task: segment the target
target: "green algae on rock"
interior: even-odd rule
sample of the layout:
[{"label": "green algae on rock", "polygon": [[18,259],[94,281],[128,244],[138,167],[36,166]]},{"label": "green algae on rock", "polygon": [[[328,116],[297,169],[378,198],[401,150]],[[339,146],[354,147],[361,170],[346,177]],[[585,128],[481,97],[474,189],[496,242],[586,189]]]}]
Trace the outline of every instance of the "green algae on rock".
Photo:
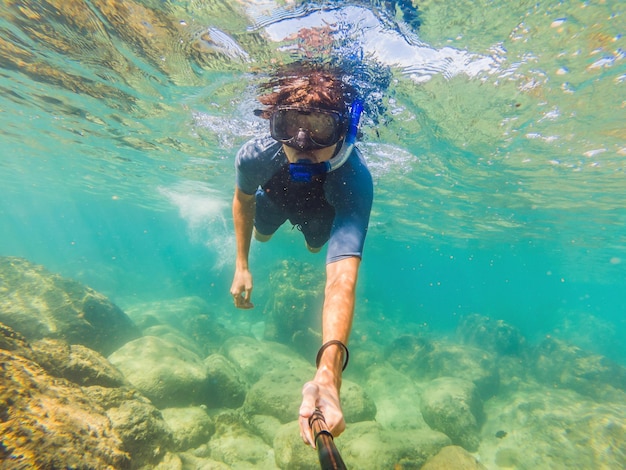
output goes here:
[{"label": "green algae on rock", "polygon": [[197,405],[202,404],[206,396],[207,384],[207,371],[201,357],[184,347],[154,336],[145,336],[129,342],[109,356],[109,361],[121,371],[129,382],[153,402],[155,406],[162,408],[176,406]]},{"label": "green algae on rock", "polygon": [[422,403],[421,410],[425,420],[431,428],[444,433],[449,436],[454,444],[459,445],[472,452],[477,450],[480,442],[479,433],[483,418],[483,405],[478,395],[476,387],[473,383],[466,380],[452,377],[441,377],[427,383],[422,395]]},{"label": "green algae on rock", "polygon": [[[131,467],[130,455],[123,449],[123,443],[114,430],[102,407],[88,397],[79,386],[67,380],[52,376],[32,360],[5,349],[0,349],[0,434],[2,438],[2,461],[12,463],[10,468],[19,469],[42,468],[79,468],[124,469]],[[5,332],[11,330],[3,326]]]}]

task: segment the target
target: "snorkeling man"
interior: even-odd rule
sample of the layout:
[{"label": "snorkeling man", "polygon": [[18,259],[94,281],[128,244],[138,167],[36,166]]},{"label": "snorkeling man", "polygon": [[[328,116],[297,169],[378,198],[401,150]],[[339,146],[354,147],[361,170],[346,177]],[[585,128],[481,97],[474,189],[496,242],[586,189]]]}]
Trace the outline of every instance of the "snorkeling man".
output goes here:
[{"label": "snorkeling man", "polygon": [[317,355],[317,371],[313,379],[303,386],[303,399],[299,412],[300,433],[305,443],[315,447],[309,420],[317,408],[321,411],[333,436],[338,436],[346,428],[339,397],[342,373],[348,361],[347,343],[352,326],[357,278],[373,199],[373,184],[371,175],[360,152],[354,146],[362,104],[353,88],[342,80],[341,73],[320,67],[290,68],[267,84],[268,92],[257,99],[266,107],[256,113],[270,122],[270,135],[254,138],[240,149],[236,158],[236,186],[233,201],[233,214],[237,249],[235,273],[230,292],[236,307],[244,309],[252,308],[251,297],[253,282],[248,262],[252,233],[257,241],[266,242],[287,219],[303,233],[308,250],[317,254],[327,242],[325,295],[322,316],[322,345]]}]

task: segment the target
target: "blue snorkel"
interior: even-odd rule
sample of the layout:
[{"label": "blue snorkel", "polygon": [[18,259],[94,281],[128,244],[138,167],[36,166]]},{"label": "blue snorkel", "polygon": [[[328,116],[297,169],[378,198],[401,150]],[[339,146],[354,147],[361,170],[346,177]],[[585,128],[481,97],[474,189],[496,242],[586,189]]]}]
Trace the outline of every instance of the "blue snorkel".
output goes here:
[{"label": "blue snorkel", "polygon": [[338,154],[329,160],[323,163],[327,165],[327,172],[331,172],[340,167],[346,162],[352,152],[352,150],[356,141],[360,119],[363,109],[363,102],[358,98],[353,101],[350,112],[350,119],[348,131],[341,148]]},{"label": "blue snorkel", "polygon": [[353,101],[350,112],[348,131],[340,150],[334,157],[327,161],[315,164],[311,163],[307,160],[301,160],[295,163],[289,164],[289,173],[292,181],[299,182],[310,182],[313,176],[324,174],[335,170],[343,165],[349,158],[356,142],[360,118],[363,110],[363,101],[357,98]]}]

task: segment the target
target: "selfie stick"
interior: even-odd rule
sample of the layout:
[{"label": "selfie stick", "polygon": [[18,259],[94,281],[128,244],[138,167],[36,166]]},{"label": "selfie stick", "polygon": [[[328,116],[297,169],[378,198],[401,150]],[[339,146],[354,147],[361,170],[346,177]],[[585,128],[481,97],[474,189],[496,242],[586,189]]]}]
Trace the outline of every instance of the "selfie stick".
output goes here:
[{"label": "selfie stick", "polygon": [[315,444],[318,452],[318,456],[320,464],[322,470],[345,470],[346,467],[334,443],[333,437],[328,429],[323,414],[317,408],[309,419],[309,424],[313,431]]}]

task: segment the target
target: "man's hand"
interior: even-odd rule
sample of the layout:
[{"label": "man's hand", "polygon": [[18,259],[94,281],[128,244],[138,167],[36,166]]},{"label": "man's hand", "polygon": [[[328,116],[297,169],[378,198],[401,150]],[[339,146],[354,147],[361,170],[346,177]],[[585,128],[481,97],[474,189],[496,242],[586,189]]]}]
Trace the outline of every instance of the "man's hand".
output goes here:
[{"label": "man's hand", "polygon": [[338,390],[333,383],[324,383],[316,377],[314,380],[306,383],[303,388],[302,392],[303,398],[299,413],[299,419],[301,436],[305,444],[315,448],[315,443],[313,433],[309,424],[309,419],[317,407],[322,412],[329,430],[334,437],[339,436],[345,429],[345,423],[340,405],[339,394]]},{"label": "man's hand", "polygon": [[254,307],[250,300],[253,287],[253,283],[252,276],[249,270],[245,269],[236,269],[230,292],[234,299],[234,303],[237,308],[246,309],[250,309]]}]

